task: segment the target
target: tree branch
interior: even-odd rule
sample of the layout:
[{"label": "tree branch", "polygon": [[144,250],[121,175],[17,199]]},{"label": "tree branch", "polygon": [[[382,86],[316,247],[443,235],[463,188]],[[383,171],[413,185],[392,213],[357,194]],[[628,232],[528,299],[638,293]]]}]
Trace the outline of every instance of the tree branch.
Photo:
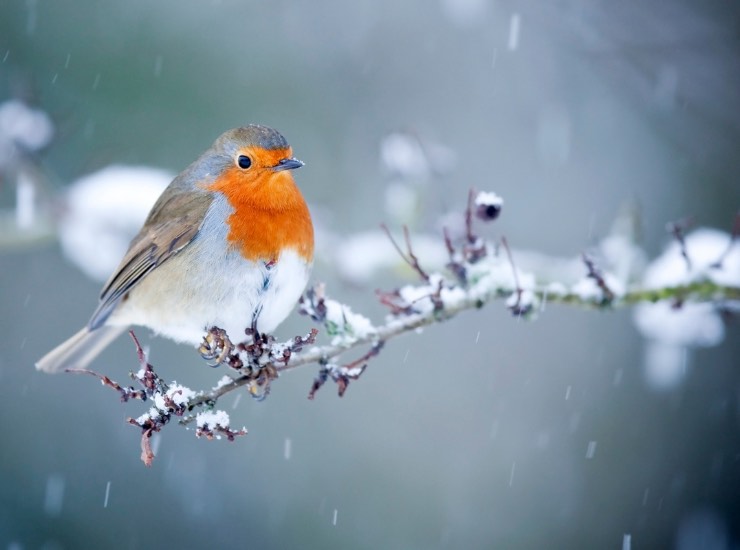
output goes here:
[{"label": "tree branch", "polygon": [[[451,307],[446,307],[441,311],[423,314],[410,315],[402,319],[395,319],[382,326],[376,327],[376,332],[358,339],[347,345],[326,345],[314,348],[293,357],[287,365],[276,366],[276,372],[282,373],[307,365],[326,362],[356,348],[379,341],[386,342],[396,337],[423,327],[451,319],[464,311],[479,309],[493,300],[508,297],[501,289],[495,289],[483,295],[467,296]],[[659,289],[633,289],[606,306],[600,301],[588,299],[574,293],[556,294],[543,287],[531,291],[540,302],[546,299],[549,304],[560,304],[591,309],[600,309],[615,308],[642,303],[654,303],[662,300],[699,301],[740,301],[740,287],[724,286],[706,281]],[[214,402],[224,395],[251,382],[250,376],[242,376],[213,390],[196,395],[188,403],[190,408]]]},{"label": "tree branch", "polygon": [[[325,296],[323,285],[310,288],[301,299],[299,311],[322,325],[331,343],[315,347],[318,330],[278,343],[273,336],[246,329],[246,342],[234,344],[223,330],[213,326],[205,336],[199,352],[210,366],[224,366],[231,371],[215,387],[204,391],[194,391],[179,384],[164,382],[148,362],[143,350],[134,336],[140,368],[132,377],[142,388],[123,387],[106,376],[90,371],[73,371],[94,376],[118,393],[122,400],[143,399],[153,404],[145,414],[128,422],[142,429],[142,459],[148,466],[154,458],[149,442],[150,436],[178,417],[181,424],[197,423],[196,435],[210,439],[224,437],[231,440],[246,433],[246,428],[232,430],[227,413],[214,410],[219,398],[244,386],[253,398],[263,399],[269,394],[272,382],[282,374],[306,365],[317,364],[320,369],[309,393],[309,399],[330,379],[337,384],[339,396],[343,395],[351,380],[357,380],[371,359],[378,355],[386,342],[405,333],[453,318],[468,310],[479,309],[496,300],[503,300],[514,316],[533,316],[545,302],[601,310],[668,300],[680,306],[689,302],[715,303],[720,310],[728,303],[740,303],[740,287],[726,283],[734,280],[722,268],[737,242],[737,220],[727,247],[722,243],[715,262],[707,265],[692,261],[683,224],[674,224],[670,229],[680,245],[680,253],[685,263],[685,274],[670,280],[684,283],[656,288],[646,288],[636,284],[627,286],[606,269],[602,269],[590,255],[581,254],[586,273],[574,284],[538,282],[536,274],[518,269],[506,238],[500,238],[504,253],[474,233],[473,218],[488,223],[500,216],[503,200],[493,193],[471,193],[465,211],[465,233],[456,245],[447,229],[442,232],[449,259],[447,266],[450,277],[423,269],[412,248],[412,238],[404,226],[405,252],[395,240],[386,226],[382,226],[399,255],[419,275],[420,283],[377,293],[381,304],[390,308],[385,322],[377,326],[347,306]],[[367,346],[365,353],[343,365],[336,362],[343,354]]]}]

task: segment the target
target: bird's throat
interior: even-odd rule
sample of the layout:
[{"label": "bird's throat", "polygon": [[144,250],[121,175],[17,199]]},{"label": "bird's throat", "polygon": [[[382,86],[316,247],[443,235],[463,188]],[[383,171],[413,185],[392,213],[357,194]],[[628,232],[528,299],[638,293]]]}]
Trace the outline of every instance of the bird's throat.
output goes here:
[{"label": "bird's throat", "polygon": [[209,188],[224,194],[233,209],[232,213],[227,219],[229,230],[227,237],[230,244],[239,249],[244,257],[251,261],[273,262],[278,260],[282,251],[287,249],[293,250],[308,263],[312,261],[314,248],[313,227],[309,211],[305,202],[290,173],[286,172],[265,172],[253,181],[244,181],[239,172],[228,170]]}]

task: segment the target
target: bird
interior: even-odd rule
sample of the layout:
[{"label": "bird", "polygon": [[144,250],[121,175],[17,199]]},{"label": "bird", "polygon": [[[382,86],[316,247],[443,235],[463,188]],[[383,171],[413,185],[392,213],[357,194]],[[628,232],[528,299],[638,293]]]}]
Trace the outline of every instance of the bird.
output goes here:
[{"label": "bird", "polygon": [[257,334],[271,333],[290,313],[305,289],[312,268],[314,251],[314,230],[309,208],[291,173],[305,164],[293,157],[292,148],[279,132],[266,126],[252,124],[226,131],[196,160],[174,178],[155,203],[117,268],[102,289],[98,305],[86,326],[35,363],[38,370],[50,372],[85,368],[115,339],[132,326],[142,326],[177,342],[199,346],[207,330],[215,326],[223,329],[235,342],[251,327]]}]

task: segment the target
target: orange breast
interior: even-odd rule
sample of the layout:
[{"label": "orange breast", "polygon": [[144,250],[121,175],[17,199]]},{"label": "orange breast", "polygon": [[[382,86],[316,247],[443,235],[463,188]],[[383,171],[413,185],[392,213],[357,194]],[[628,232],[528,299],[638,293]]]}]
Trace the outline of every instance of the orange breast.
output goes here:
[{"label": "orange breast", "polygon": [[314,248],[313,226],[308,208],[289,171],[274,172],[268,168],[256,171],[253,175],[234,166],[226,170],[209,188],[224,194],[234,210],[227,220],[229,226],[228,241],[241,250],[243,256],[252,261],[276,261],[283,250],[292,249],[308,262],[312,261]]}]

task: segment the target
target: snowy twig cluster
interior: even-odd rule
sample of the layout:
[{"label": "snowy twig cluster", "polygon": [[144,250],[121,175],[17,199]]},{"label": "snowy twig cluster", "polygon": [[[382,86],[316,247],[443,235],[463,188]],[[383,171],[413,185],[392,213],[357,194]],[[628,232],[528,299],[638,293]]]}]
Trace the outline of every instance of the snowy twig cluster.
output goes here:
[{"label": "snowy twig cluster", "polygon": [[124,387],[104,375],[85,369],[68,369],[67,372],[93,375],[98,378],[102,384],[118,391],[122,402],[137,399],[150,402],[151,406],[148,411],[136,418],[128,418],[127,422],[142,429],[141,444],[141,459],[145,465],[150,466],[155,456],[150,441],[153,434],[159,431],[175,417],[180,417],[183,424],[196,421],[196,436],[211,439],[225,437],[230,441],[247,433],[246,427],[236,431],[231,429],[229,415],[223,411],[204,410],[193,415],[190,401],[196,395],[192,390],[175,382],[168,384],[155,372],[136,336],[131,332],[132,338],[135,344],[140,367],[137,373],[131,373],[131,377],[139,384],[140,388]]},{"label": "snowy twig cluster", "polygon": [[[128,421],[142,429],[142,460],[150,465],[154,455],[148,442],[152,434],[159,431],[176,416],[185,425],[196,422],[198,436],[233,439],[247,430],[231,430],[227,413],[215,409],[218,400],[227,393],[243,387],[255,399],[264,399],[281,373],[308,364],[319,364],[319,371],[309,391],[309,399],[328,381],[336,383],[340,397],[363,373],[371,359],[378,355],[388,339],[451,318],[464,311],[479,308],[500,298],[515,317],[534,318],[550,302],[602,309],[641,303],[644,316],[663,315],[650,308],[666,308],[675,314],[698,307],[702,316],[715,315],[717,319],[740,304],[740,251],[737,246],[738,222],[731,234],[686,235],[685,228],[670,228],[676,242],[646,270],[643,279],[635,282],[632,270],[620,268],[625,258],[640,256],[635,244],[612,236],[594,253],[580,255],[581,276],[570,282],[551,280],[539,273],[519,268],[515,254],[504,237],[494,243],[480,237],[475,230],[476,222],[493,222],[501,213],[503,201],[496,193],[470,191],[464,216],[464,232],[454,239],[445,228],[442,235],[447,256],[445,272],[429,271],[414,251],[411,234],[403,227],[403,244],[399,244],[387,227],[382,227],[399,255],[420,280],[389,291],[376,291],[379,301],[389,312],[380,325],[326,295],[323,284],[310,288],[300,300],[299,311],[321,325],[330,342],[317,347],[318,329],[281,343],[272,336],[247,329],[245,342],[236,343],[222,330],[214,326],[206,335],[199,352],[210,366],[226,366],[231,371],[209,390],[195,391],[178,384],[166,384],[147,361],[141,347],[136,343],[141,368],[133,376],[142,389],[124,388],[103,375],[84,370],[119,392],[122,400],[145,399],[153,403],[148,412]],[[340,362],[339,357],[363,345],[367,351],[349,362]],[[604,257],[598,263],[595,255]]]}]

